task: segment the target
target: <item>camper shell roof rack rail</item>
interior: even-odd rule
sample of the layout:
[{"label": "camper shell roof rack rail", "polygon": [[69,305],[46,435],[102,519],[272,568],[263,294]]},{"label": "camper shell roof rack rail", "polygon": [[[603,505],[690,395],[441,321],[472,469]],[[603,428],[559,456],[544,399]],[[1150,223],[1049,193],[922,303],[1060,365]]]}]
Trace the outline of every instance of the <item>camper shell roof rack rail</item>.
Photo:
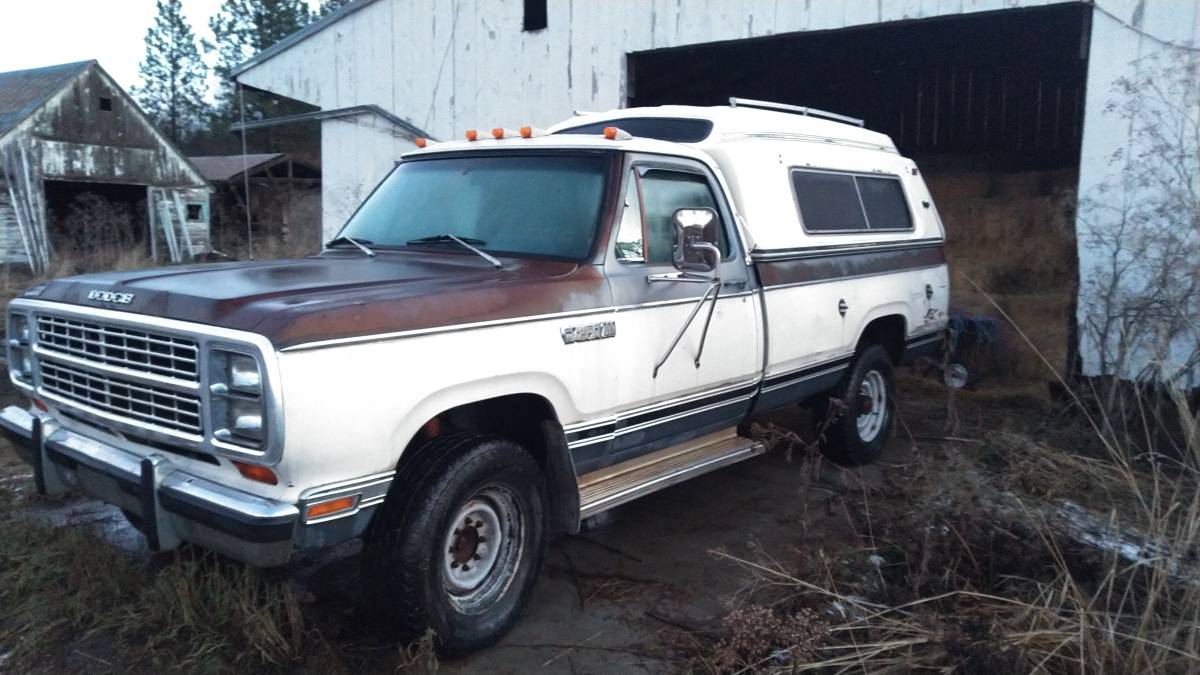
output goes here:
[{"label": "camper shell roof rack rail", "polygon": [[857,126],[864,127],[864,120],[809,107],[805,107],[766,101],[733,97],[729,98],[730,107],[743,107],[765,109],[824,118]]}]

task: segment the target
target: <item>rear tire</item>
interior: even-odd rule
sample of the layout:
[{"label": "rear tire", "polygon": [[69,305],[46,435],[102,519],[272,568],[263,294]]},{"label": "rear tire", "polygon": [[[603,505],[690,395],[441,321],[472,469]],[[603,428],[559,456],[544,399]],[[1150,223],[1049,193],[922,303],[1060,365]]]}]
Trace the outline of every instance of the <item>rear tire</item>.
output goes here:
[{"label": "rear tire", "polygon": [[858,353],[845,377],[833,394],[847,404],[844,413],[828,427],[822,440],[821,448],[824,455],[837,463],[851,465],[868,464],[877,460],[891,434],[894,415],[894,382],[892,362],[885,349],[878,345],[870,345]]},{"label": "rear tire", "polygon": [[435,438],[413,452],[418,453],[400,469],[380,512],[373,522],[364,548],[363,565],[373,606],[394,625],[403,639],[411,639],[432,628],[440,654],[452,656],[474,651],[494,643],[514,625],[536,581],[546,545],[545,481],[540,467],[530,454],[511,441],[472,434],[454,434]]}]

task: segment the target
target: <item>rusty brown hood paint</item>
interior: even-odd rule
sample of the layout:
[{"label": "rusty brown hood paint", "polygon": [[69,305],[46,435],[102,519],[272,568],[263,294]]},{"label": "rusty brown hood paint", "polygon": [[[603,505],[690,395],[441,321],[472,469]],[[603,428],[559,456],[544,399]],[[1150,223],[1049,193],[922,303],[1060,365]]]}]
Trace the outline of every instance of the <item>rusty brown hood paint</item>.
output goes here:
[{"label": "rusty brown hood paint", "polygon": [[[190,265],[129,272],[101,273],[52,281],[36,298],[207,324],[262,334],[280,349],[307,343],[609,306],[612,300],[605,280],[599,269],[590,264],[502,257],[505,266],[499,270],[473,254],[414,251],[381,251],[372,259],[356,251],[340,250],[295,260]],[[124,305],[87,299],[91,290],[107,290],[134,294],[133,301]]]}]

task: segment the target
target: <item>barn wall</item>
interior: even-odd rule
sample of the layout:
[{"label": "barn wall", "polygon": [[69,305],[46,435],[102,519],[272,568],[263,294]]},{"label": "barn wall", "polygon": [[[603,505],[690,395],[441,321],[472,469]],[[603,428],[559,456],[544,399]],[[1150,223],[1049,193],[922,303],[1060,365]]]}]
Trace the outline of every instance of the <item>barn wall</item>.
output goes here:
[{"label": "barn wall", "polygon": [[[164,187],[206,187],[203,180],[143,117],[129,98],[96,68],[90,68],[34,115],[27,124],[25,133],[42,140],[37,144],[42,160],[42,171],[47,178],[152,185]],[[101,97],[110,100],[112,109],[108,111],[100,110]]]},{"label": "barn wall", "polygon": [[0,263],[24,262],[27,258],[22,244],[15,214],[12,206],[7,184],[4,180],[0,179]]},{"label": "barn wall", "polygon": [[[328,109],[375,103],[443,139],[460,136],[465,128],[547,126],[570,116],[574,110],[603,110],[622,107],[627,99],[626,53],[692,44],[1021,7],[1045,6],[1070,0],[824,0],[816,2],[693,0],[657,0],[637,4],[639,11],[614,11],[614,3],[602,0],[550,1],[547,30],[522,32],[523,3],[512,0],[378,0],[238,76],[242,82]],[[325,232],[335,230],[349,213],[349,199],[338,195],[366,194],[395,154],[383,162],[347,162],[323,156],[326,183]],[[339,152],[375,152],[384,148],[357,145],[337,147]]]},{"label": "barn wall", "polygon": [[333,237],[348,217],[384,176],[391,170],[400,154],[414,148],[411,136],[400,132],[387,121],[375,115],[361,115],[355,117],[326,120],[322,124],[322,159],[321,210],[322,235],[325,241]]},{"label": "barn wall", "polygon": [[[1200,219],[1200,113],[1200,70],[1181,77],[1185,67],[1200,67],[1200,5],[1193,0],[1105,0],[1093,13],[1090,62],[1079,186],[1080,205],[1077,219],[1080,286],[1078,317],[1082,369],[1087,376],[1119,371],[1126,376],[1136,376],[1148,365],[1160,363],[1168,375],[1180,370],[1200,347],[1195,327],[1200,323],[1200,292],[1188,293],[1184,286],[1200,277]],[[1175,133],[1177,124],[1184,133],[1164,147],[1155,147],[1136,129],[1147,124]],[[1123,78],[1147,81],[1130,92],[1117,83]],[[1123,112],[1132,102],[1145,108],[1132,118]],[[1200,371],[1191,367],[1190,386],[1200,386]],[[1177,199],[1190,190],[1191,217],[1187,212],[1189,198]],[[1175,152],[1191,160],[1172,161]],[[1165,271],[1173,284],[1161,283]],[[1170,286],[1165,297],[1157,291]],[[1184,251],[1176,260],[1166,257]],[[1159,255],[1170,264],[1158,264]]]}]

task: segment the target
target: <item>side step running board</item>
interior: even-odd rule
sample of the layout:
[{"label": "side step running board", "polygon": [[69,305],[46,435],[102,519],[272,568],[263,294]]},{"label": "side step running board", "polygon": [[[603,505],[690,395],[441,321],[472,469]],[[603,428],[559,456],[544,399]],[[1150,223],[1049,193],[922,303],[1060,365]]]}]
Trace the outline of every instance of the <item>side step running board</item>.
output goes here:
[{"label": "side step running board", "polygon": [[763,453],[766,448],[760,443],[737,435],[735,427],[594,471],[579,477],[580,503],[580,517],[583,519],[688,479]]}]

